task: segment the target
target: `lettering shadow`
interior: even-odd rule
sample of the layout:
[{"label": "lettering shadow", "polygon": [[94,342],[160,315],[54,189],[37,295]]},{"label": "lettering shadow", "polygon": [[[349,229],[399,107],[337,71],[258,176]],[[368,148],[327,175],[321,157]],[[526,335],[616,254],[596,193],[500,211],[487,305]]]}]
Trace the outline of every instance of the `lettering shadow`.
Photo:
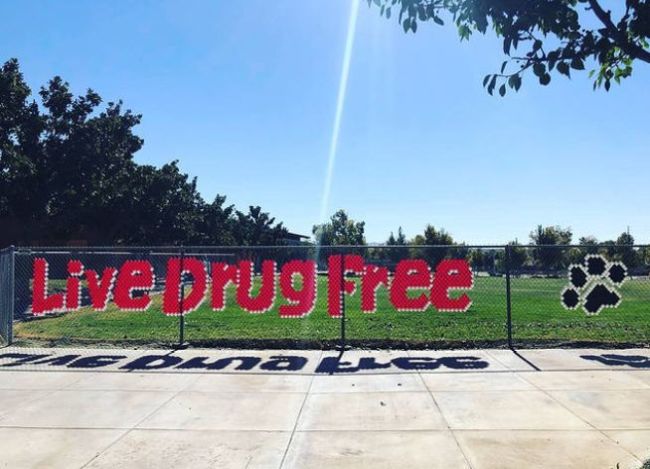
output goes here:
[{"label": "lettering shadow", "polygon": [[634,368],[650,368],[650,357],[646,356],[638,355],[607,354],[606,354],[599,355],[581,355],[581,358],[598,362],[610,366],[622,366]]},{"label": "lettering shadow", "polygon": [[[170,352],[166,354],[150,354],[132,358],[125,355],[104,355],[21,353],[10,353],[0,354],[0,368],[21,368],[39,371],[58,369],[83,370],[93,370],[110,367],[112,371],[140,372],[147,371],[199,371],[250,372],[254,373],[275,372],[299,372],[304,370],[310,360],[306,356],[281,354],[258,356],[251,354],[224,356],[205,356],[183,357]],[[488,362],[476,356],[442,356],[438,357],[420,356],[399,356],[385,360],[373,356],[349,357],[342,353],[337,356],[324,357],[317,363],[314,372],[320,374],[349,374],[362,372],[387,370],[420,371],[443,369],[464,370],[482,370],[490,367]]]}]

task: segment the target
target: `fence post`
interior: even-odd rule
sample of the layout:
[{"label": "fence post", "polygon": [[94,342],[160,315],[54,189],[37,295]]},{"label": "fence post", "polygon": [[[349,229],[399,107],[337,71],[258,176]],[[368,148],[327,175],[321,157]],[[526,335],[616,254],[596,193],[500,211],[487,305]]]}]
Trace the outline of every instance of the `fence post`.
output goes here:
[{"label": "fence post", "polygon": [[10,276],[10,315],[8,321],[7,344],[10,345],[13,343],[13,323],[15,311],[15,270],[16,272],[15,251],[16,251],[15,246],[12,245],[10,248],[11,256],[10,267],[11,271]]},{"label": "fence post", "polygon": [[341,281],[340,290],[341,294],[340,298],[341,306],[341,351],[345,351],[346,341],[345,314],[345,257],[344,253],[340,255],[340,264],[341,268],[340,283]]},{"label": "fence post", "polygon": [[0,302],[0,338],[4,339],[6,345],[11,345],[13,341],[13,323],[15,312],[15,247],[11,246],[0,254],[0,266],[2,266],[0,272]]},{"label": "fence post", "polygon": [[181,244],[180,251],[180,283],[179,322],[179,347],[183,346],[185,341],[184,338],[184,313],[183,315],[184,307],[184,281],[183,277],[184,267],[184,261],[185,253],[184,248]]},{"label": "fence post", "polygon": [[507,324],[508,347],[513,348],[512,327],[512,319],[511,296],[511,275],[510,268],[511,246],[506,244],[505,249],[505,260],[506,282],[506,302]]}]

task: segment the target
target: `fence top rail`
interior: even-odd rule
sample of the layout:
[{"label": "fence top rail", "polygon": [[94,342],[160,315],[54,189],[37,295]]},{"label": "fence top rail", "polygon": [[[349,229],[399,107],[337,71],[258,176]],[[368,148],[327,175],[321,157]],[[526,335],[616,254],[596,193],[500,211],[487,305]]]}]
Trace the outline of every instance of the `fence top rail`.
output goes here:
[{"label": "fence top rail", "polygon": [[559,249],[569,249],[573,248],[586,249],[630,248],[639,249],[645,249],[650,248],[648,244],[623,245],[619,244],[609,244],[589,245],[581,244],[559,245],[535,245],[531,244],[509,245],[498,244],[494,245],[466,245],[462,244],[450,245],[338,245],[334,246],[320,245],[274,245],[252,246],[128,246],[31,246],[6,247],[0,250],[3,253],[12,249],[18,254],[41,253],[102,253],[106,254],[153,253],[165,253],[174,254],[182,251],[186,253],[193,251],[232,251],[259,250],[280,250],[278,251],[321,249],[326,250],[350,250],[395,249],[399,250],[408,249],[450,249],[454,250],[473,249],[487,249],[504,250],[508,248],[538,249],[542,248]]}]

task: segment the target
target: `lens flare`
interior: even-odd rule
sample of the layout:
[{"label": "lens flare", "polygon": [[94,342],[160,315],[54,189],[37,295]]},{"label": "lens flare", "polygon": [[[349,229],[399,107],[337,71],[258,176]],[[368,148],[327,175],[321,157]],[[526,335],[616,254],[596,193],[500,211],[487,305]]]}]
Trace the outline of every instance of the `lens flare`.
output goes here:
[{"label": "lens flare", "polygon": [[329,208],[329,202],[334,168],[338,148],[340,129],[347,91],[347,86],[356,27],[360,1],[358,0],[353,0],[350,11],[347,34],[338,91],[336,109],[333,126],[328,155],[326,172],[322,196],[319,222],[323,223],[326,219]]}]

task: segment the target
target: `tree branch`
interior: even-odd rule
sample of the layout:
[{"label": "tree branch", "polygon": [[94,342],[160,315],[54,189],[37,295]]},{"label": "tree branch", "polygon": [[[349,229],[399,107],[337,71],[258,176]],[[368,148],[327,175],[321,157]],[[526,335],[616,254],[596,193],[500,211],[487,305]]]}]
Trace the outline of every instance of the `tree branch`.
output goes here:
[{"label": "tree branch", "polygon": [[591,7],[595,14],[605,27],[609,37],[615,41],[625,52],[634,58],[650,63],[650,52],[630,41],[625,34],[620,31],[612,21],[609,13],[604,11],[597,0],[588,0]]}]

